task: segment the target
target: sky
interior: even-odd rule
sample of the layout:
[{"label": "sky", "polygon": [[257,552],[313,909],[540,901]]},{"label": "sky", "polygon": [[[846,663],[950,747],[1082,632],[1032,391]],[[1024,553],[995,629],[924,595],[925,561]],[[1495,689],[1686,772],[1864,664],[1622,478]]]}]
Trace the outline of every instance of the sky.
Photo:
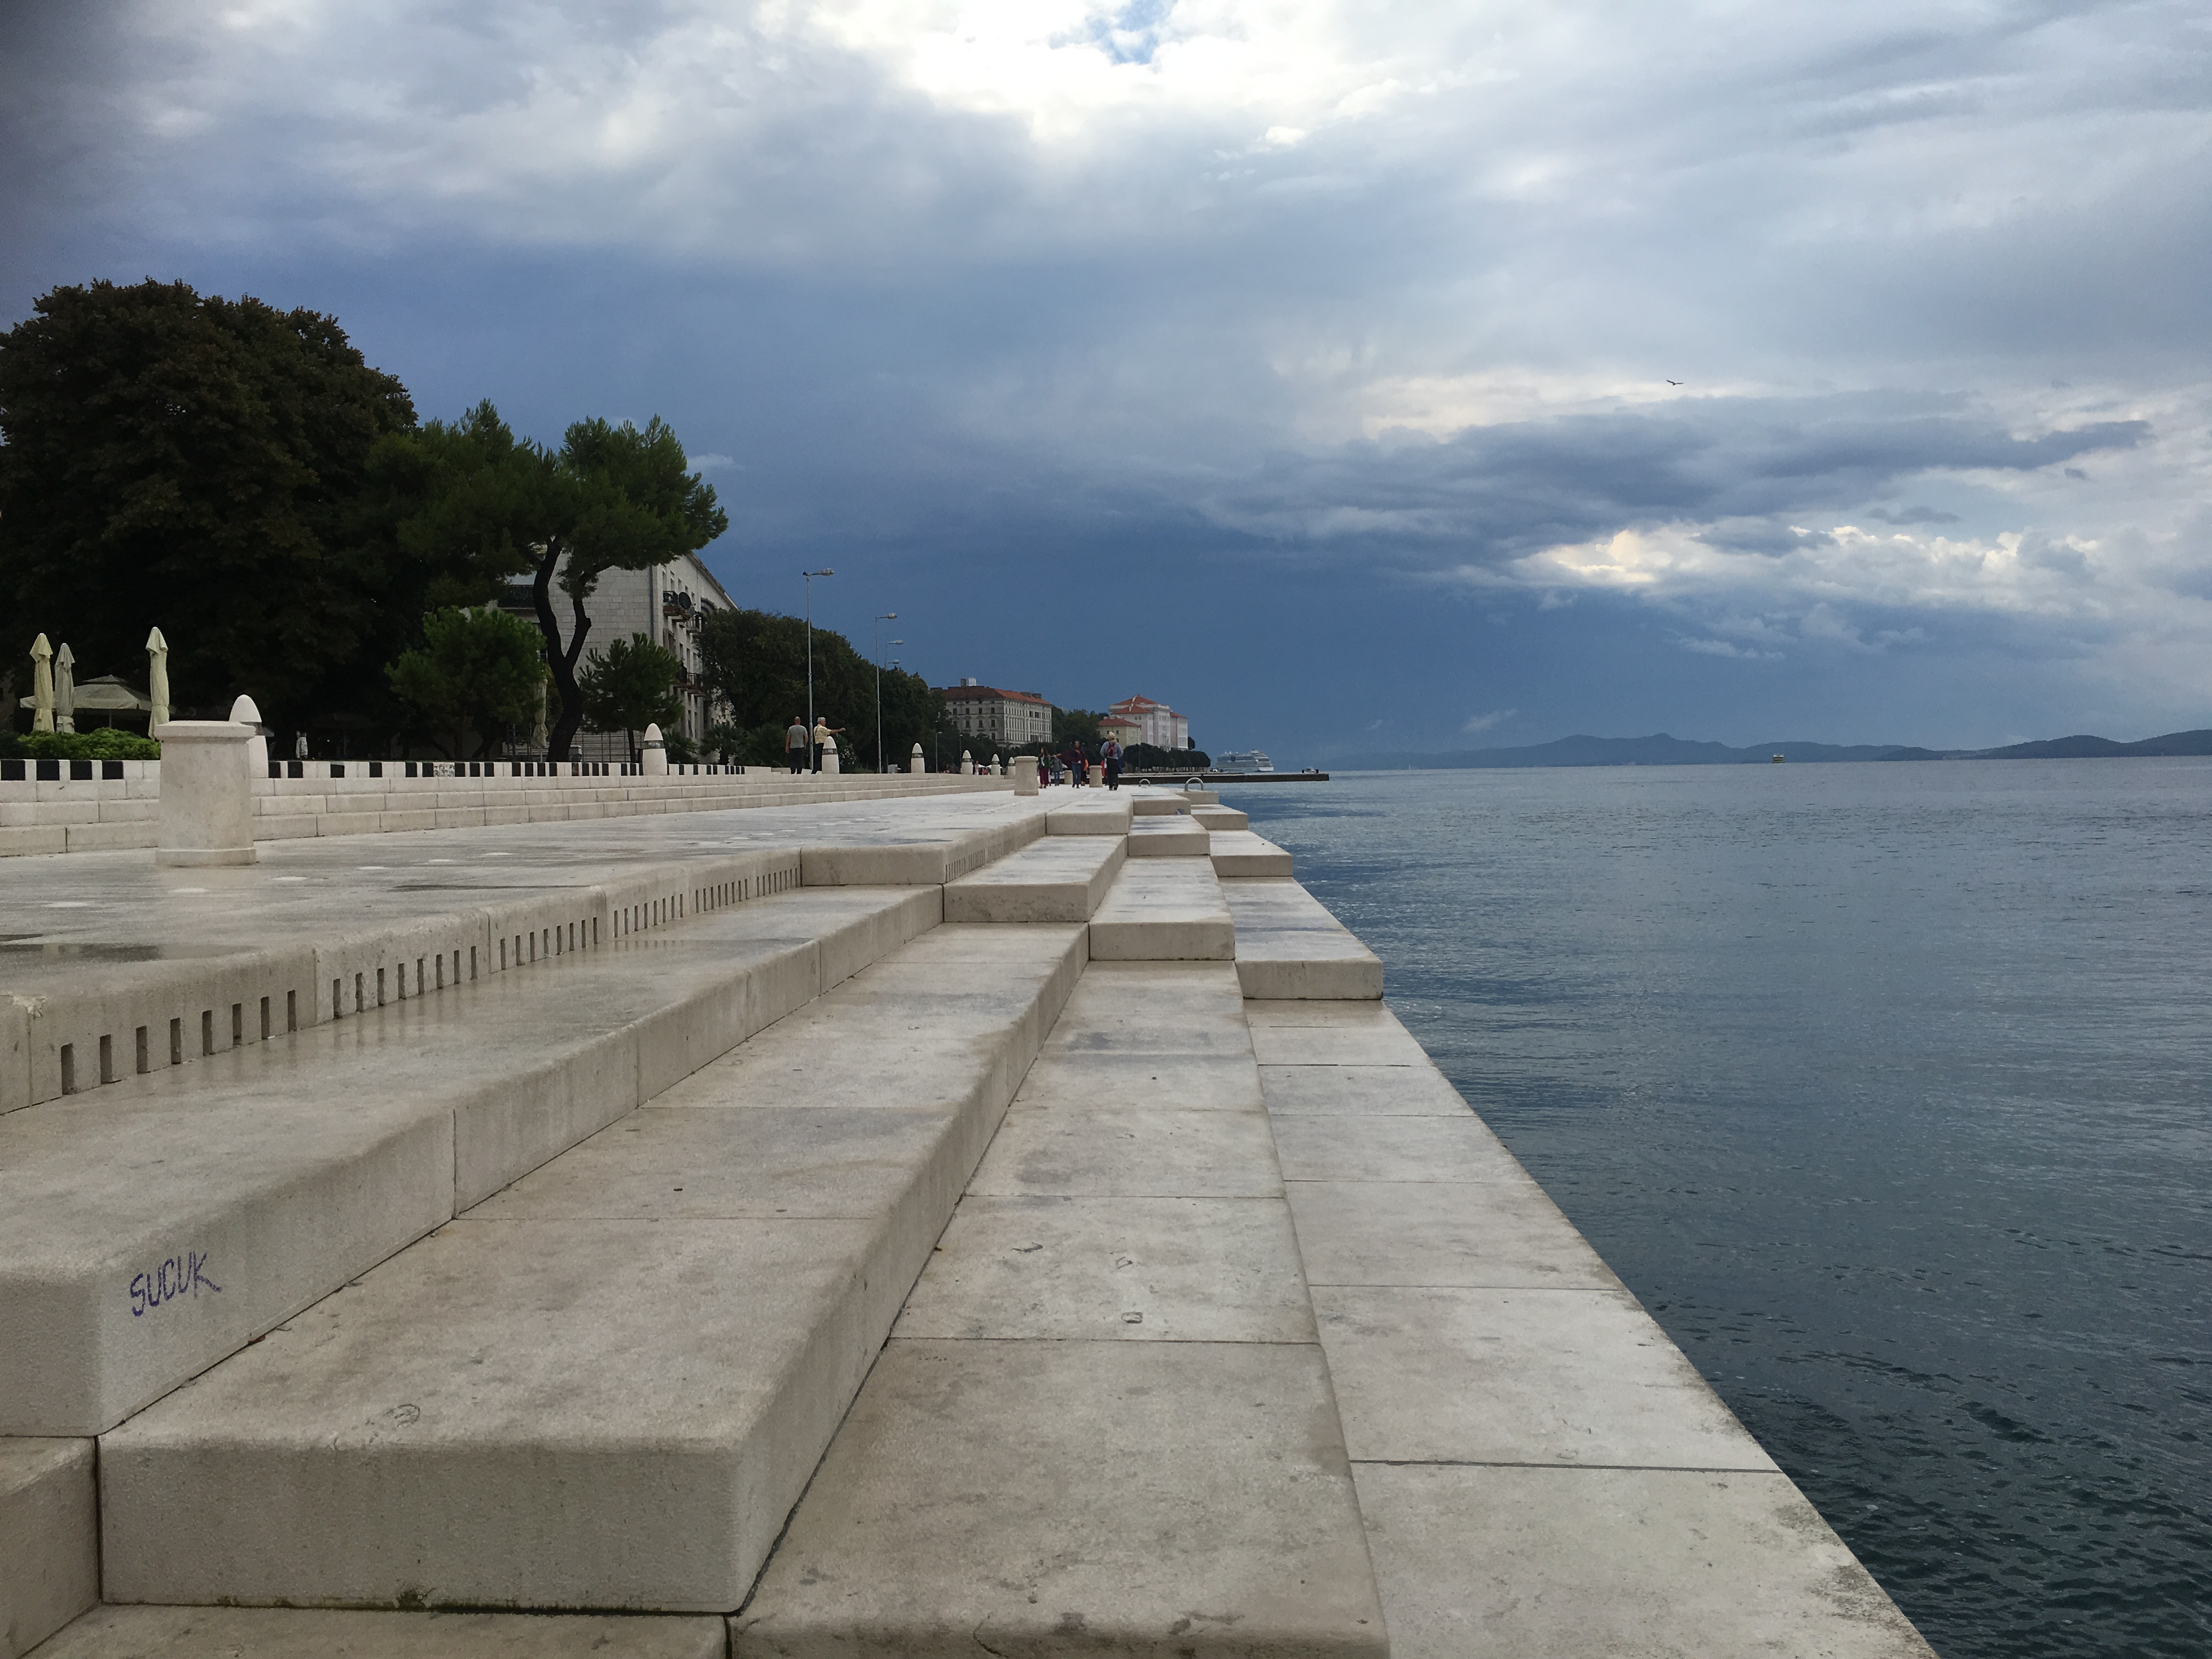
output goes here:
[{"label": "sky", "polygon": [[1090,708],[1139,691],[1185,712],[1201,747],[1264,747],[1284,766],[1600,734],[1978,745],[2082,732],[2131,738],[2212,722],[2212,11],[2197,3],[1538,0],[11,0],[0,28],[0,328],[57,284],[154,276],[334,313],[372,363],[401,378],[426,419],[491,398],[518,428],[551,441],[580,416],[670,420],[732,520],[705,557],[738,603],[796,613],[812,567],[816,617],[871,650],[878,614],[888,654],[942,684],[965,674]]}]

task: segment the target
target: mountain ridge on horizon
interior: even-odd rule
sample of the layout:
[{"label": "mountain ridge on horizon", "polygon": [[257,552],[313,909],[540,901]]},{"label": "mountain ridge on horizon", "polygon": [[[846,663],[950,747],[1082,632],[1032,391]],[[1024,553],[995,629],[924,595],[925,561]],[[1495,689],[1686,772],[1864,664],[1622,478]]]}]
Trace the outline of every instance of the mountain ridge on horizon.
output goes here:
[{"label": "mountain ridge on horizon", "polygon": [[1499,769],[1545,767],[1770,763],[1778,753],[1791,762],[1847,763],[1965,759],[1987,760],[2212,756],[2212,728],[2174,732],[2130,743],[2086,734],[1977,750],[1936,750],[1901,744],[1839,744],[1785,741],[1736,747],[1711,741],[1678,739],[1663,732],[1639,738],[1610,738],[1577,734],[1540,744],[1453,751],[1390,751],[1373,756],[1367,764],[1377,769]]}]

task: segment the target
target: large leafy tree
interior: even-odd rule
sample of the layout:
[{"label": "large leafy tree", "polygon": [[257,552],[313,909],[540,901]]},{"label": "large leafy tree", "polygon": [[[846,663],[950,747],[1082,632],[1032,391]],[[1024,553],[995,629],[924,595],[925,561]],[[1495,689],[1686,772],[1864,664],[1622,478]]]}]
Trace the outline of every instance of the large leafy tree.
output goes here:
[{"label": "large leafy tree", "polygon": [[34,631],[71,643],[86,671],[139,677],[149,628],[163,629],[177,704],[218,708],[245,690],[279,724],[380,693],[378,672],[418,623],[428,580],[379,529],[364,488],[367,459],[380,440],[414,427],[415,410],[398,380],[368,367],[333,318],[306,309],[281,311],[258,300],[202,296],[184,283],[59,287],[34,301],[33,314],[0,338],[0,616],[12,629],[0,647],[13,664]]},{"label": "large leafy tree", "polygon": [[395,695],[431,730],[452,732],[451,759],[463,758],[465,730],[473,727],[479,738],[479,754],[486,754],[503,728],[529,720],[536,712],[538,692],[544,678],[538,629],[495,609],[471,610],[444,608],[424,618],[422,644],[401,654],[386,670]]},{"label": "large leafy tree", "polygon": [[396,540],[410,557],[443,570],[454,599],[486,598],[510,577],[526,577],[561,712],[549,738],[553,757],[564,759],[586,715],[579,673],[591,624],[585,605],[605,571],[649,568],[702,548],[728,526],[712,489],[691,471],[675,433],[656,416],[643,428],[592,418],[570,426],[558,450],[517,439],[488,400],[451,425],[436,422],[379,447],[375,474],[407,507],[400,515]]},{"label": "large leafy tree", "polygon": [[[806,630],[801,618],[750,610],[712,612],[703,620],[698,637],[702,679],[730,712],[730,723],[748,735],[738,751],[748,762],[773,765],[781,761],[784,727],[806,709]],[[836,631],[816,627],[812,635],[815,710],[844,732],[842,748],[860,765],[875,769],[886,759],[902,770],[914,743],[956,757],[961,745],[947,716],[944,698],[919,675],[887,668],[882,674],[883,756],[875,754],[877,676],[874,664]]]}]

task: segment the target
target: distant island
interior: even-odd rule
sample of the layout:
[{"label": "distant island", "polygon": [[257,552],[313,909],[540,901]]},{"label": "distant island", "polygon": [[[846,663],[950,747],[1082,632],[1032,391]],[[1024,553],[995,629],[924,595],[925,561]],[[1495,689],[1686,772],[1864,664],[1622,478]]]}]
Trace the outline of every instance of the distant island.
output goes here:
[{"label": "distant island", "polygon": [[1838,763],[1952,760],[2023,760],[2212,755],[2212,728],[2177,732],[2135,742],[2122,742],[2092,735],[2079,735],[1981,750],[1937,750],[1896,744],[1839,745],[1809,742],[1778,741],[1741,747],[1677,738],[1663,733],[1629,739],[1577,735],[1536,745],[1444,752],[1387,751],[1359,763],[1383,769],[1493,769],[1634,765],[1707,765],[1770,763],[1778,754],[1789,761]]}]

